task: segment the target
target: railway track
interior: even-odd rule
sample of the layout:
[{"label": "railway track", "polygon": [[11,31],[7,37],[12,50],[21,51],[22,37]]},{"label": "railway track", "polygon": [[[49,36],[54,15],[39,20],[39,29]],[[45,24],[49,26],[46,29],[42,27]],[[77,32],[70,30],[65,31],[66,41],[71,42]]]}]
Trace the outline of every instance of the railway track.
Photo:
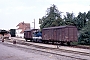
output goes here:
[{"label": "railway track", "polygon": [[[70,58],[73,58],[77,60],[89,60],[87,59],[87,56],[83,55],[85,58],[81,58],[79,54],[74,55],[74,54],[69,55],[70,53],[68,52],[67,55],[66,55],[63,53],[64,52],[66,53],[66,51],[62,51],[58,49],[54,49],[53,51],[52,49],[49,48],[45,48],[45,47],[39,47],[40,49],[37,49],[37,48],[31,48],[31,46],[28,45],[30,48],[27,48],[26,45],[23,45],[23,47],[21,47],[22,45],[18,44],[15,45],[14,43],[13,46],[17,46],[21,48],[31,49],[30,50],[39,51],[39,52],[44,52],[44,53],[54,54],[54,55],[65,56],[65,57],[70,57]],[[9,44],[6,44],[7,46],[12,46],[11,43],[10,43],[10,45]],[[78,55],[77,57],[76,55]],[[10,41],[9,41],[10,42]],[[33,47],[33,46],[32,46]],[[35,47],[35,46],[34,46]],[[69,54],[68,54],[69,53]]]},{"label": "railway track", "polygon": [[[30,49],[43,52],[57,55],[64,56],[77,59],[82,60],[88,60],[86,59],[82,59],[84,58],[77,57],[74,55],[73,54],[77,54],[76,55],[78,54],[78,56],[81,55],[85,57],[90,56],[90,53],[82,52],[69,50],[61,49],[53,48],[42,46],[34,45],[38,43],[29,44],[27,44],[32,42],[26,42],[23,40],[17,40],[17,44],[28,46],[37,47],[35,48],[39,48],[41,49],[36,49],[28,48]],[[60,54],[61,52],[72,53],[73,53],[72,55],[72,56]],[[13,41],[9,40],[5,40],[5,41],[13,43]],[[47,52],[47,50],[48,50],[48,51]]]},{"label": "railway track", "polygon": [[[42,43],[41,45],[37,45],[37,43],[27,42],[24,40],[17,40],[17,44],[25,45],[30,46],[32,46],[43,49],[53,49],[53,50],[65,52],[77,54],[80,53],[78,54],[83,55],[90,56],[90,53],[83,52],[70,50],[60,49],[60,46],[57,50],[57,46],[53,48],[51,47],[42,46]],[[7,40],[6,41],[13,43],[13,41]],[[73,46],[76,48],[78,47]],[[71,47],[71,46],[70,45],[70,47]],[[81,47],[80,46],[80,48],[81,48]]]}]

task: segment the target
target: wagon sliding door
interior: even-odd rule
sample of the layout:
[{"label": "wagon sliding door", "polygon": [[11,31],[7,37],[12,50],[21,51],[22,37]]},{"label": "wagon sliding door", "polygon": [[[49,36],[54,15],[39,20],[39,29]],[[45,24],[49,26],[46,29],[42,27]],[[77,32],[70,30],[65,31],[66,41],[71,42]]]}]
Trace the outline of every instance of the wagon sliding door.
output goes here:
[{"label": "wagon sliding door", "polygon": [[69,28],[64,28],[65,30],[65,36],[63,37],[65,37],[64,41],[66,42],[69,41]]},{"label": "wagon sliding door", "polygon": [[57,40],[57,29],[53,29],[53,39],[54,41]]},{"label": "wagon sliding door", "polygon": [[65,29],[63,27],[61,30],[61,40],[64,41],[65,41]]},{"label": "wagon sliding door", "polygon": [[57,41],[62,41],[61,37],[62,39],[62,32],[61,34],[62,31],[60,27],[58,30],[57,28]]},{"label": "wagon sliding door", "polygon": [[73,41],[74,39],[74,29],[73,28],[69,28],[68,32],[69,30],[69,41]]}]

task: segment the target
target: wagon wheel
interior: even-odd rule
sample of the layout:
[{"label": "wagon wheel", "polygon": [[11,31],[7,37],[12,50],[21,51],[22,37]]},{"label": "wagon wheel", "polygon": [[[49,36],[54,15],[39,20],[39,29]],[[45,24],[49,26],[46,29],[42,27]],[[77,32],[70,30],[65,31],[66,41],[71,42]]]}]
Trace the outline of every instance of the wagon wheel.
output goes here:
[{"label": "wagon wheel", "polygon": [[25,39],[26,41],[27,43],[27,39]]},{"label": "wagon wheel", "polygon": [[71,45],[70,42],[67,42],[67,45],[70,46]]},{"label": "wagon wheel", "polygon": [[61,45],[64,45],[64,43],[65,42],[61,41]]}]

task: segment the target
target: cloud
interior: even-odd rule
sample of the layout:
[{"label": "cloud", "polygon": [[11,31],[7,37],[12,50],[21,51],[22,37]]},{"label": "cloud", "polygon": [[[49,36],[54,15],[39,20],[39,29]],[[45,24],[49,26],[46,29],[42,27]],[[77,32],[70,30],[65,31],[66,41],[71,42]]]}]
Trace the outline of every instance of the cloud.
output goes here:
[{"label": "cloud", "polygon": [[90,7],[85,5],[75,3],[71,4],[73,3],[69,4],[62,4],[58,6],[58,10],[65,13],[68,12],[72,13],[72,12],[76,15],[78,15],[79,12],[83,12],[81,13],[86,12],[88,12],[90,9],[89,10]]},{"label": "cloud", "polygon": [[0,14],[2,11],[2,9],[0,9]]},{"label": "cloud", "polygon": [[22,6],[10,7],[11,6],[4,8],[0,9],[0,12],[4,14],[12,14],[23,13],[21,12],[25,13],[23,12],[28,13],[30,12],[28,11],[32,11],[35,7],[36,6]]},{"label": "cloud", "polygon": [[39,2],[39,3],[43,3],[46,4],[44,3],[55,4],[68,4],[66,3],[70,4],[75,3],[81,4],[83,4],[81,3],[86,4],[90,2],[90,0],[44,0],[46,1],[40,0],[35,0]]},{"label": "cloud", "polygon": [[26,6],[16,6],[18,7],[13,8],[18,11],[25,10],[30,10],[35,8],[35,6],[28,7]]},{"label": "cloud", "polygon": [[[38,28],[38,19],[43,17],[44,16],[45,16],[47,8],[50,8],[51,5],[54,4],[57,6],[58,10],[65,13],[66,12],[72,12],[73,10],[74,13],[78,13],[80,11],[81,12],[85,12],[89,10],[90,10],[90,5],[89,7],[90,3],[90,0],[26,0],[28,1],[24,0],[0,0],[0,17],[1,15],[0,20],[3,22],[0,23],[3,28],[5,27],[10,28],[10,26],[12,27],[16,25],[18,25],[16,24],[23,21],[28,22],[32,22],[34,18],[35,20],[36,18],[36,25]],[[4,22],[8,21],[7,23],[3,24]],[[11,24],[9,26],[5,26],[8,25],[8,24],[10,23]],[[33,26],[33,25],[34,24],[30,25]]]}]

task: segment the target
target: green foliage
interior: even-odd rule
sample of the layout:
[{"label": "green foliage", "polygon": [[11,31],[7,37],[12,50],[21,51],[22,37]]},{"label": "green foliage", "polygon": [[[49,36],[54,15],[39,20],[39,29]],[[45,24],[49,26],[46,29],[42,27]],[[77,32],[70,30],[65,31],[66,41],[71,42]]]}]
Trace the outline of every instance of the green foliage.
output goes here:
[{"label": "green foliage", "polygon": [[47,9],[47,14],[40,19],[39,20],[40,25],[41,23],[40,28],[42,29],[43,28],[50,27],[63,25],[63,23],[64,23],[62,18],[61,17],[61,12],[59,12],[55,5],[52,5],[51,7]]},{"label": "green foliage", "polygon": [[87,23],[85,27],[81,30],[81,33],[78,40],[80,42],[78,43],[85,44],[90,44],[90,21],[87,21]]},{"label": "green foliage", "polygon": [[79,43],[82,44],[90,44],[90,31],[86,31],[86,32],[80,34],[80,36],[78,40]]},{"label": "green foliage", "polygon": [[79,12],[78,16],[74,19],[75,25],[78,29],[79,30],[81,30],[86,24],[86,18],[87,20],[86,15],[85,11],[84,13]]},{"label": "green foliage", "polygon": [[75,18],[74,13],[72,13],[66,12],[66,15],[64,15],[64,18],[61,18],[61,13],[63,12],[59,12],[59,11],[55,5],[54,4],[49,8],[48,7],[47,11],[46,15],[41,18],[40,20],[39,18],[39,24],[41,24],[40,27],[41,31],[43,29],[41,28],[51,27],[65,25],[73,25],[77,27],[80,32],[79,33],[79,38],[78,39],[79,43],[88,44],[90,44],[90,11],[87,12],[89,13],[84,12],[84,13],[79,12],[78,16],[76,17]]},{"label": "green foliage", "polygon": [[88,20],[89,19],[90,21],[90,11],[89,10],[86,16]]},{"label": "green foliage", "polygon": [[75,17],[73,13],[66,12],[66,17],[64,14],[65,25],[74,25],[74,19]]}]

